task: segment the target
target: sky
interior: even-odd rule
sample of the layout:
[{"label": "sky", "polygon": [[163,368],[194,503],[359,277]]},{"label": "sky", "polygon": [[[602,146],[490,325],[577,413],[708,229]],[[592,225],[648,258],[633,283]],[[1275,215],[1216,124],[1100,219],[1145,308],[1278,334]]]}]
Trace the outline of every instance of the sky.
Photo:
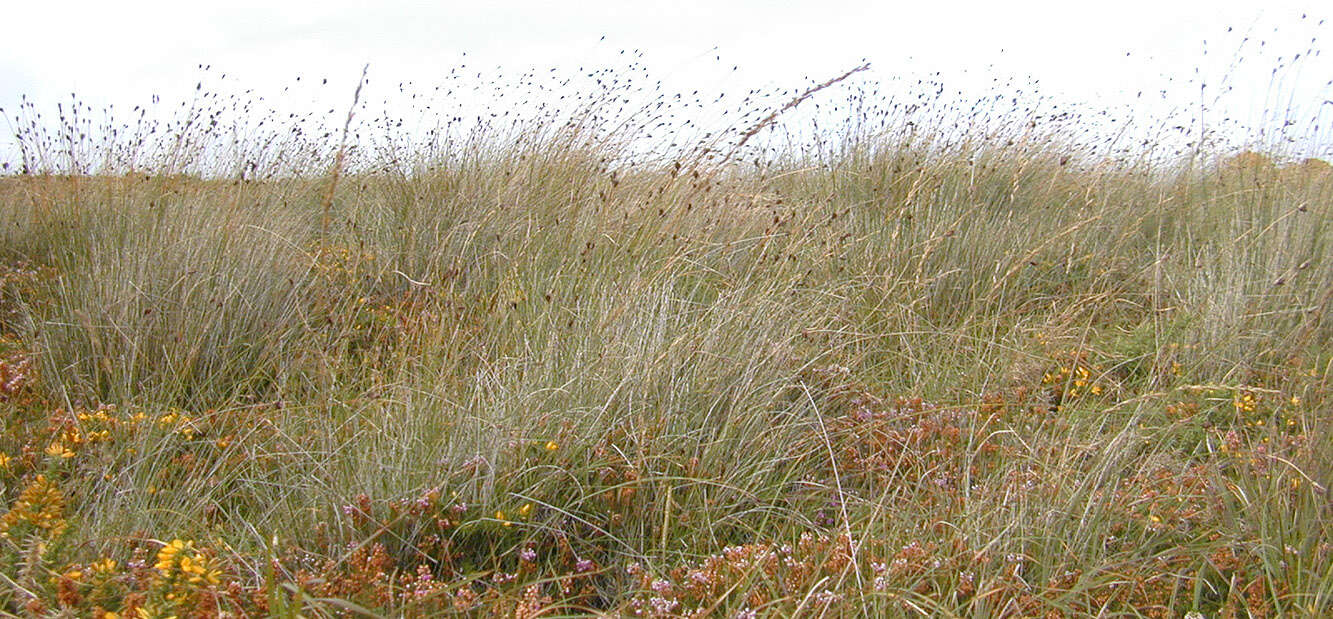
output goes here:
[{"label": "sky", "polygon": [[[930,75],[957,90],[981,92],[999,75],[1040,83],[1043,93],[1090,105],[1130,106],[1136,92],[1171,89],[1170,106],[1188,107],[1198,103],[1197,82],[1230,85],[1232,92],[1212,105],[1262,125],[1265,109],[1296,107],[1308,116],[1333,117],[1333,54],[1309,53],[1333,38],[1333,3],[1272,0],[1266,2],[1139,0],[1108,2],[1033,1],[987,2],[724,1],[638,2],[623,1],[407,2],[292,1],[176,2],[21,2],[3,9],[9,26],[0,41],[0,106],[12,112],[22,94],[43,107],[76,95],[84,103],[133,106],[157,94],[168,101],[189,96],[205,64],[284,106],[283,96],[320,106],[344,107],[364,65],[371,65],[367,98],[383,96],[399,81],[430,85],[463,63],[487,77],[555,68],[562,73],[625,62],[621,50],[631,50],[653,76],[679,89],[724,92],[754,88],[802,88],[868,61],[873,67],[856,79],[886,82]],[[297,76],[329,82],[327,88],[282,95]]]}]

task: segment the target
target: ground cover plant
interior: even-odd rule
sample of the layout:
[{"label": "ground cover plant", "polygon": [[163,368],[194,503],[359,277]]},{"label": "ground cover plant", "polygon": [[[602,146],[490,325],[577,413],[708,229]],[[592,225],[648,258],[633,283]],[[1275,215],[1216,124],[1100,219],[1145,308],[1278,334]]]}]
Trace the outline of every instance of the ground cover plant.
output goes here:
[{"label": "ground cover plant", "polygon": [[[401,134],[391,118],[358,117],[348,137],[303,119],[256,117],[247,100],[207,92],[164,122],[97,116],[74,101],[51,123],[33,103],[7,112],[19,154],[0,183],[0,602],[13,615],[122,617],[515,615],[761,616],[1283,616],[1333,613],[1333,547],[1330,542],[1333,250],[1333,174],[1321,160],[1292,157],[1278,140],[1241,154],[1199,134],[1134,144],[1090,130],[1095,117],[1042,104],[1035,93],[968,104],[939,103],[934,83],[896,97],[850,79],[746,99],[717,132],[684,128],[673,115],[699,103],[640,87],[636,67],[604,74],[569,105],[473,122],[446,115],[425,134]],[[821,99],[845,120],[814,139],[791,128],[826,119],[798,114]]]}]

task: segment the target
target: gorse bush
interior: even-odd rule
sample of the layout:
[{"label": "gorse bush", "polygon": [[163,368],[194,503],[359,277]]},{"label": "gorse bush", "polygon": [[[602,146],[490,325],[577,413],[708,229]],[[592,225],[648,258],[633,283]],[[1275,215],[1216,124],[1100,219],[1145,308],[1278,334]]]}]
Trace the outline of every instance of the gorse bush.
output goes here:
[{"label": "gorse bush", "polygon": [[50,123],[30,101],[12,114],[17,173],[0,178],[0,483],[0,601],[9,613],[109,616],[429,616],[448,614],[826,615],[1276,616],[1333,611],[1333,569],[1327,513],[1332,275],[1328,225],[1333,185],[1327,166],[1274,148],[1238,155],[1212,134],[1134,144],[1080,108],[1060,110],[1033,91],[958,105],[929,82],[892,95],[851,75],[796,92],[753,93],[709,128],[689,119],[709,102],[642,86],[634,64],[558,104],[552,82],[523,74],[508,96],[528,103],[476,117],[435,110],[437,124],[407,127],[360,104],[334,185],[339,134],[318,116],[283,116],[250,99],[201,90],[169,121],[154,112],[92,122],[92,109],[73,101]]}]

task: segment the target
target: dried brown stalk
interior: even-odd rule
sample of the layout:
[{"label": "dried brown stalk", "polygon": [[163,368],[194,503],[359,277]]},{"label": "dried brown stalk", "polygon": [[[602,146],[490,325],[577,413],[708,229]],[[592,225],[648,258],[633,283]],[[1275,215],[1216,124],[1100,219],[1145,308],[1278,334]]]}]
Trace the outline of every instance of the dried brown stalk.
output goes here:
[{"label": "dried brown stalk", "polygon": [[773,112],[742,134],[741,138],[724,159],[724,162],[730,159],[737,152],[754,136],[775,122],[777,118],[786,112],[796,107],[809,98],[820,91],[839,83],[845,80],[854,74],[870,68],[870,63],[865,63],[823,83],[813,86],[791,100],[782,107]]},{"label": "dried brown stalk", "polygon": [[356,107],[359,102],[362,89],[365,83],[369,65],[363,66],[363,71],[354,94],[354,98],[346,118],[339,147],[334,162],[331,173],[331,180],[322,205],[321,232],[321,239],[327,243],[329,232],[332,204],[336,186],[340,177],[345,157],[347,139]]}]

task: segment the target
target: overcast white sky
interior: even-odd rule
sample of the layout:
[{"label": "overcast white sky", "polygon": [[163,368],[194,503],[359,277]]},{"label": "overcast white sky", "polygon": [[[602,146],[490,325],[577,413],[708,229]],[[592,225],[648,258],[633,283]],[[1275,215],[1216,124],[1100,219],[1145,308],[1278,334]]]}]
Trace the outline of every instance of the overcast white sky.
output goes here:
[{"label": "overcast white sky", "polygon": [[[1229,71],[1238,102],[1261,100],[1272,91],[1270,68],[1310,47],[1310,39],[1333,40],[1333,3],[1293,1],[1171,0],[957,2],[952,0],[899,2],[815,1],[685,1],[681,2],[581,1],[462,2],[236,1],[209,3],[177,0],[165,2],[17,2],[4,9],[7,25],[0,41],[0,105],[11,111],[21,93],[48,105],[74,92],[86,103],[142,104],[153,93],[180,97],[198,81],[197,63],[210,64],[243,86],[274,95],[295,77],[329,78],[331,87],[312,97],[330,97],[329,104],[343,107],[363,63],[371,63],[372,92],[404,79],[429,85],[464,60],[474,69],[501,66],[511,74],[534,68],[614,65],[621,49],[639,49],[653,74],[679,88],[802,87],[868,60],[874,65],[867,79],[887,80],[938,73],[952,88],[978,88],[996,74],[1030,76],[1040,81],[1044,93],[1092,103],[1123,104],[1137,90],[1158,91],[1167,76],[1184,82],[1199,68],[1210,81]],[[1333,76],[1333,55],[1320,55],[1303,61],[1299,74],[1283,71],[1281,89],[1310,110],[1333,96],[1325,85]],[[1246,58],[1239,69],[1227,69],[1238,52]]]}]

